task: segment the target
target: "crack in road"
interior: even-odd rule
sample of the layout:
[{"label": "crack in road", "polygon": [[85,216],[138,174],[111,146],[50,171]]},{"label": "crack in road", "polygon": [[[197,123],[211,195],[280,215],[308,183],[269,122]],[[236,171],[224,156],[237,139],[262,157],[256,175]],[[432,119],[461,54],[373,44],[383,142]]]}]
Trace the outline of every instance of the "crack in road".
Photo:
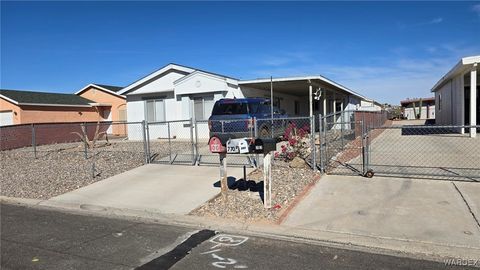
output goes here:
[{"label": "crack in road", "polygon": [[477,225],[477,227],[480,231],[480,223],[478,219],[475,215],[475,214],[471,208],[463,194],[454,182],[451,182],[463,200],[469,211],[475,221]]}]

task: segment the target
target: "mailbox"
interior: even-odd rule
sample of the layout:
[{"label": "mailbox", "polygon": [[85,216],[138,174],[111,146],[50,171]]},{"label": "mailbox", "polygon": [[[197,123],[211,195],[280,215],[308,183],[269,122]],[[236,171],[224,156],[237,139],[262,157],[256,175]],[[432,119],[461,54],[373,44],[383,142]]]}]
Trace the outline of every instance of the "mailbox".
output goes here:
[{"label": "mailbox", "polygon": [[270,138],[264,138],[260,139],[256,139],[255,141],[254,148],[254,152],[257,153],[262,154],[266,154],[272,151],[276,151],[276,139]]},{"label": "mailbox", "polygon": [[248,154],[250,151],[249,144],[250,146],[250,139],[244,138],[240,138],[242,139],[229,139],[226,144],[226,147],[227,153],[232,154]]},{"label": "mailbox", "polygon": [[222,145],[221,140],[217,137],[211,137],[209,141],[209,146],[210,152],[215,153],[225,153],[226,151],[225,147]]}]

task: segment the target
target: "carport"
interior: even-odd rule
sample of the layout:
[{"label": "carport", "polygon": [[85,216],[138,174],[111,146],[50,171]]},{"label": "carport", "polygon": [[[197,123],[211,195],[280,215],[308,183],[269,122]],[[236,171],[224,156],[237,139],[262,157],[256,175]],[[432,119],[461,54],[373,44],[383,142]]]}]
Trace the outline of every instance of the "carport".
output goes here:
[{"label": "carport", "polygon": [[292,77],[270,78],[241,81],[239,83],[246,97],[255,97],[244,90],[246,88],[257,89],[271,93],[274,105],[282,109],[282,102],[276,94],[283,94],[302,98],[300,102],[294,105],[294,116],[309,116],[321,114],[325,115],[338,112],[345,110],[352,110],[357,109],[362,105],[362,101],[373,105],[373,101],[368,99],[354,91],[322,76],[307,76],[305,77]]}]

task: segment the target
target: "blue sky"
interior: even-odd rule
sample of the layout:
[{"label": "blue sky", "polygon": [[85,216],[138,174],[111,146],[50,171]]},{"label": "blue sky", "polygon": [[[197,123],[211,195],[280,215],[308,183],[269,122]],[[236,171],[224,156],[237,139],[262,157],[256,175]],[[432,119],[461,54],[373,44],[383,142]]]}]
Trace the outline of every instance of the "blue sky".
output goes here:
[{"label": "blue sky", "polygon": [[242,79],[321,74],[379,101],[398,104],[400,100],[408,97],[429,96],[432,85],[462,57],[480,54],[480,2],[175,2],[7,2],[1,1],[1,88],[61,92],[73,92],[92,82],[125,86],[170,62],[174,62]]}]

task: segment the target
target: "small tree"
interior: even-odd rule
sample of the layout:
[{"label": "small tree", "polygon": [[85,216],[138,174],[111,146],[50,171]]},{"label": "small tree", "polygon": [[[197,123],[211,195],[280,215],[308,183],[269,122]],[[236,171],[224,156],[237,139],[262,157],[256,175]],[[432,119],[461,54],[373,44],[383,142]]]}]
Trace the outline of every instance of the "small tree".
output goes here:
[{"label": "small tree", "polygon": [[[85,125],[83,123],[81,126],[81,133],[79,132],[73,132],[71,133],[78,135],[81,140],[83,143],[87,145],[89,149],[91,149],[95,148],[97,140],[103,135],[105,135],[105,136],[107,143],[109,143],[108,139],[107,134],[106,132],[100,132],[100,120],[99,118],[96,124],[95,132],[93,137],[92,140],[89,139],[87,129]],[[98,108],[95,106],[94,108],[98,115],[100,115]]]}]

